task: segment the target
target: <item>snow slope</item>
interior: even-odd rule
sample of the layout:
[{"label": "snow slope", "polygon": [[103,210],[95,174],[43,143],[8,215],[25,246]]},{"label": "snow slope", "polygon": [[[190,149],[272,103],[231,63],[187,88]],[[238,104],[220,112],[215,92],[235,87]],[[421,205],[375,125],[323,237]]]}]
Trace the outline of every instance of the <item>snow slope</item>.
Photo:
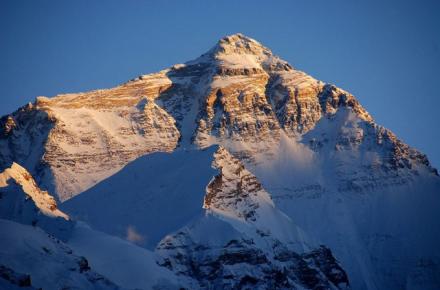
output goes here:
[{"label": "snow slope", "polygon": [[92,268],[109,278],[110,277],[113,282],[125,288],[136,289],[152,289],[155,287],[162,289],[178,289],[187,283],[184,278],[179,279],[170,271],[156,263],[157,258],[155,254],[128,241],[93,230],[83,223],[78,223],[75,228],[70,239],[67,243],[76,253],[87,257]]},{"label": "snow slope", "polygon": [[346,270],[355,289],[438,289],[440,273],[439,263],[440,251],[436,244],[440,243],[440,225],[438,216],[440,203],[440,179],[424,164],[406,158],[405,154],[417,156],[417,152],[411,153],[411,149],[400,146],[401,154],[392,156],[390,151],[396,150],[392,135],[382,127],[365,122],[350,110],[341,109],[329,118],[322,118],[315,127],[297,141],[288,139],[277,148],[279,158],[263,161],[249,167],[259,179],[265,188],[270,192],[275,204],[309,234],[331,248]]},{"label": "snow slope", "polygon": [[68,289],[103,289],[120,289],[120,288],[102,276],[91,270],[85,258],[73,254],[71,249],[67,246],[38,228],[20,224],[15,222],[0,219],[0,232],[3,233],[0,237],[0,264],[5,266],[19,273],[26,273],[30,275],[32,286],[49,290]]},{"label": "snow slope", "polygon": [[[96,237],[96,233],[90,234],[87,229],[78,227],[69,243],[72,247],[88,257],[95,268],[125,286],[140,287],[149,281],[156,281],[155,274],[143,280],[138,276],[155,268],[158,276],[173,281],[165,271],[166,267],[182,279],[178,284],[189,285],[189,289],[206,289],[212,283],[213,287],[245,287],[247,279],[256,279],[258,273],[268,275],[276,287],[284,285],[301,285],[306,288],[312,288],[318,285],[326,285],[332,289],[344,289],[348,283],[348,279],[329,249],[319,247],[316,242],[312,242],[302,230],[288,217],[275,207],[270,197],[251,173],[245,169],[242,163],[221,147],[214,146],[204,150],[177,150],[172,153],[156,153],[137,159],[121,171],[96,187],[64,203],[63,210],[111,234],[119,227],[127,230],[116,234],[144,247],[153,248],[158,244],[155,257],[165,269],[159,270],[149,262],[152,255],[140,249],[133,249],[133,244],[126,242],[109,243],[109,237]],[[260,269],[260,263],[248,263],[247,269],[233,275],[225,285],[222,281],[228,271],[237,272],[227,267],[220,271],[218,251],[229,256],[243,257],[237,249],[228,245],[237,243],[247,251],[249,256],[259,253],[264,258],[265,270]],[[195,272],[194,267],[211,267],[216,273],[210,282]],[[283,266],[294,268],[300,264],[307,268],[288,274],[282,274]],[[296,257],[294,261],[287,262],[272,253],[275,248],[282,254]],[[333,282],[328,282],[331,268],[336,272]],[[324,268],[315,273],[313,263],[317,263]],[[277,281],[272,275],[281,275],[283,282]],[[118,248],[118,254],[113,254],[112,248]],[[127,273],[124,267],[136,269]],[[122,270],[115,260],[125,265]],[[260,281],[258,287],[264,289],[264,283]],[[300,280],[289,284],[288,279]],[[141,171],[142,178],[136,177]],[[169,183],[170,179],[179,183]],[[207,249],[199,253],[197,249]],[[323,256],[328,257],[318,262]]]},{"label": "snow slope", "polygon": [[[45,191],[40,190],[33,178],[26,169],[25,169],[18,164],[14,162],[11,167],[0,173],[0,187],[2,190],[7,190],[8,186],[15,186],[13,185],[21,186],[21,191],[30,198],[43,215],[56,218],[58,217],[68,219],[67,215],[57,209],[57,206],[54,198]],[[21,212],[21,210],[13,210],[16,212]],[[8,202],[9,207],[12,204]],[[2,210],[3,214],[6,209]]]},{"label": "snow slope", "polygon": [[350,288],[347,275],[327,248],[321,247],[305,253],[298,253],[285,244],[272,237],[270,233],[265,233],[254,228],[254,234],[248,235],[249,231],[244,232],[237,229],[236,224],[226,221],[213,213],[207,213],[162,240],[155,251],[162,257],[161,265],[173,271],[178,275],[191,277],[199,283],[192,286],[204,289],[345,289]]},{"label": "snow slope", "polygon": [[57,208],[57,204],[54,198],[46,191],[41,190],[37,185],[35,181],[28,171],[16,163],[13,163],[11,167],[0,173],[0,218],[16,221],[20,223],[41,227],[47,232],[55,235],[60,239],[66,239],[69,235],[74,222],[71,221],[68,216]]},{"label": "snow slope", "polygon": [[95,229],[130,240],[152,250],[165,235],[182,227],[189,220],[201,213],[205,188],[216,171],[211,166],[215,147],[202,151],[191,151],[179,150],[172,153],[155,153],[137,159],[116,174],[87,191],[63,203],[60,207],[74,218],[82,220],[90,224]]}]

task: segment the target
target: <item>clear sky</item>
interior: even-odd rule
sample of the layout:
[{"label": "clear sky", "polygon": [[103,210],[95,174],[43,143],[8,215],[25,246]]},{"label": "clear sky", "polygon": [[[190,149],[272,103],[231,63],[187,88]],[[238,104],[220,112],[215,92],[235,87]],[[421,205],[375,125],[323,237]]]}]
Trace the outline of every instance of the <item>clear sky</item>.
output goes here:
[{"label": "clear sky", "polygon": [[295,67],[321,80],[332,83],[353,93],[379,123],[390,129],[408,144],[426,153],[435,167],[440,168],[440,94],[437,88],[440,84],[440,1],[416,0],[365,1],[351,0],[227,1],[142,1],[138,0],[104,1],[78,0],[72,1],[48,0],[0,0],[0,116],[9,113],[40,95],[49,96],[63,93],[110,87],[142,74],[153,72],[195,58],[213,46],[218,39],[225,35],[241,32],[261,42]]}]

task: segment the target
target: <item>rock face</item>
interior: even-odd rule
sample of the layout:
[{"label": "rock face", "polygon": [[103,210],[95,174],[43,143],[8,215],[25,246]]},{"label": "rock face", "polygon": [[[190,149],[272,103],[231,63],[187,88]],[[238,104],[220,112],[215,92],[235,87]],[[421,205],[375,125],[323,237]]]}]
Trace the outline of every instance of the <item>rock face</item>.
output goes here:
[{"label": "rock face", "polygon": [[[163,254],[163,265],[181,275],[190,275],[194,286],[203,288],[210,283],[227,288],[264,288],[262,277],[266,277],[274,288],[342,288],[348,285],[347,273],[353,289],[439,289],[440,252],[437,246],[440,242],[440,178],[425,155],[401,141],[390,131],[375,123],[373,118],[349,92],[317,80],[296,69],[256,41],[240,34],[222,38],[211,50],[194,60],[150,75],[144,75],[111,89],[56,96],[52,98],[39,97],[36,101],[0,119],[0,167],[5,170],[14,162],[21,164],[35,179],[38,186],[53,193],[73,213],[81,212],[103,231],[113,234],[126,228],[112,228],[99,217],[128,217],[122,212],[111,212],[110,200],[118,200],[118,204],[134,204],[130,219],[141,225],[161,220],[161,209],[170,208],[164,200],[181,199],[205,213],[194,224],[196,209],[186,213],[183,224],[168,220],[167,237],[152,224],[143,228],[146,234],[162,240],[156,250]],[[197,163],[211,180],[193,187],[193,194],[179,177],[194,180],[191,174],[203,175],[173,154],[162,160],[180,165],[169,170],[158,167],[162,177],[154,177],[155,170],[129,166],[118,175],[119,170],[137,158],[155,152],[172,152],[178,154],[206,149],[213,145],[219,145],[210,161]],[[230,233],[217,241],[199,238],[210,231],[208,225]],[[124,183],[115,178],[124,174],[146,178],[145,185],[137,179]],[[76,200],[93,200],[107,209],[99,211]],[[151,222],[142,222],[143,204]],[[236,271],[242,265],[236,261],[245,261],[247,271]],[[166,193],[164,182],[175,186]],[[126,187],[122,189],[115,185],[116,181]]]},{"label": "rock face", "polygon": [[[207,216],[172,235],[164,239],[159,245],[157,251],[162,258],[159,264],[173,271],[177,274],[193,278],[201,289],[345,289],[349,288],[348,278],[345,272],[327,248],[322,247],[307,253],[299,254],[276,240],[271,240],[262,235],[259,240],[249,237],[244,237],[236,229],[208,214]],[[266,241],[265,248],[260,245]]]},{"label": "rock face", "polygon": [[73,225],[73,223],[68,216],[57,208],[57,204],[54,198],[47,192],[40,189],[35,182],[33,178],[26,169],[15,163],[10,167],[0,174],[0,218],[11,220],[21,223],[43,228],[48,232],[56,235],[60,238],[66,238]]},{"label": "rock face", "polygon": [[[175,148],[180,135],[175,125],[175,120],[152,101],[164,90],[172,84],[163,72],[150,77],[128,83],[114,89],[93,91],[89,93],[65,95],[51,99],[39,97],[33,105],[28,105],[2,120],[3,137],[0,142],[1,146],[0,156],[2,167],[8,167],[10,162],[14,161],[26,166],[38,180],[42,187],[55,193],[62,202],[116,172],[129,162],[142,155],[157,151],[170,151]],[[12,127],[10,120],[16,124]]]},{"label": "rock face", "polygon": [[246,221],[251,221],[255,222],[257,219],[257,209],[260,207],[259,200],[263,200],[273,206],[273,204],[267,192],[265,192],[258,180],[250,172],[246,170],[242,163],[225,150],[227,149],[221,148],[215,153],[215,159],[212,167],[219,169],[220,171],[208,185],[207,190],[204,200],[204,208],[219,211],[231,211],[237,217]]}]

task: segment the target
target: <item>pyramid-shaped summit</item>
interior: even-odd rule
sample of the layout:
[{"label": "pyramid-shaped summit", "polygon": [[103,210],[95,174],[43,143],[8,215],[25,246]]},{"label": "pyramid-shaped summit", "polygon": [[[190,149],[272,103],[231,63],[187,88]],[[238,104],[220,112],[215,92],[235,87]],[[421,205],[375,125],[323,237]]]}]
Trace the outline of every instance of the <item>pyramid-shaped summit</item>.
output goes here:
[{"label": "pyramid-shaped summit", "polygon": [[206,53],[194,61],[189,62],[188,64],[201,63],[210,63],[224,69],[235,69],[240,68],[244,69],[265,70],[275,70],[273,69],[284,70],[291,69],[291,66],[285,61],[276,56],[267,48],[252,38],[247,37],[240,33],[237,33],[220,39],[217,44]]},{"label": "pyramid-shaped summit", "polygon": [[212,49],[208,51],[208,54],[220,55],[221,54],[239,54],[243,55],[246,54],[258,56],[266,55],[267,56],[271,56],[272,54],[271,50],[267,48],[257,41],[244,35],[239,33],[233,35],[222,37]]},{"label": "pyramid-shaped summit", "polygon": [[265,51],[270,54],[271,54],[270,50],[257,41],[240,33],[237,33],[221,38],[215,46],[211,49],[212,51],[225,53],[234,51],[236,53],[240,53],[259,54],[263,51]]}]

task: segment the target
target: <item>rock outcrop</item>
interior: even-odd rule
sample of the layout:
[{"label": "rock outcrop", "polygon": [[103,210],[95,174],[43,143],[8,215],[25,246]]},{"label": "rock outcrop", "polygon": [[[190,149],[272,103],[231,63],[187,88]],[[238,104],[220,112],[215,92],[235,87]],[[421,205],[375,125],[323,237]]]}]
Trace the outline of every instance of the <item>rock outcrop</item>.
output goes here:
[{"label": "rock outcrop", "polygon": [[46,191],[41,190],[37,185],[35,181],[28,171],[14,162],[11,167],[0,173],[0,219],[4,219],[11,220],[28,225],[37,226],[42,228],[49,233],[57,236],[61,239],[66,239],[74,223],[67,215],[58,209],[55,199]]},{"label": "rock outcrop", "polygon": [[[245,236],[226,223],[209,214],[203,218],[172,235],[165,238],[158,246],[157,251],[161,257],[159,264],[173,271],[178,275],[189,277],[195,280],[195,285],[201,289],[349,289],[349,283],[347,275],[327,248],[321,247],[306,253],[297,253],[277,240],[273,240],[264,235],[257,239]],[[260,245],[265,242],[265,246]]]}]

